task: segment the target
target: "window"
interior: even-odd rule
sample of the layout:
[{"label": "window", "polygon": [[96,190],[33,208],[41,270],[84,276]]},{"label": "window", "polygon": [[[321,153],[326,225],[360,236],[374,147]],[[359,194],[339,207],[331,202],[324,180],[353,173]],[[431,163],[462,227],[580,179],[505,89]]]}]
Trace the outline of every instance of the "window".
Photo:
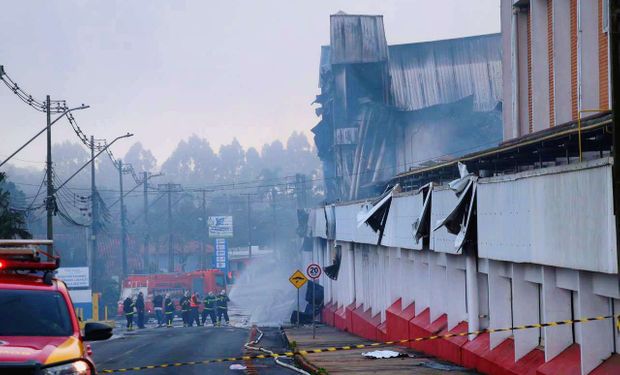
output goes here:
[{"label": "window", "polygon": [[74,333],[68,308],[65,300],[59,292],[32,291],[26,290],[0,290],[0,336],[68,336]]}]

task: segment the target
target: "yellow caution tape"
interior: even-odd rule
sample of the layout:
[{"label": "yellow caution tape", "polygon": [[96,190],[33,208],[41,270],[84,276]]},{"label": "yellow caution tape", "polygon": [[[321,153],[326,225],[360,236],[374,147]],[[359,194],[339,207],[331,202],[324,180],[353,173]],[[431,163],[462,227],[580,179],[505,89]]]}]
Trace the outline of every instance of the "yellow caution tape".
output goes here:
[{"label": "yellow caution tape", "polygon": [[487,329],[467,332],[455,333],[389,341],[366,344],[361,344],[338,347],[331,347],[283,352],[284,353],[262,354],[247,356],[212,359],[197,361],[169,363],[153,365],[114,369],[104,369],[100,373],[119,373],[152,369],[187,366],[239,361],[246,361],[256,359],[262,359],[284,357],[292,357],[298,354],[300,355],[358,349],[371,348],[382,346],[396,345],[414,342],[427,341],[432,340],[483,334],[537,328],[551,327],[611,319],[617,319],[617,326],[620,331],[620,314],[616,315],[600,316],[594,317],[535,324],[523,325],[505,328]]}]

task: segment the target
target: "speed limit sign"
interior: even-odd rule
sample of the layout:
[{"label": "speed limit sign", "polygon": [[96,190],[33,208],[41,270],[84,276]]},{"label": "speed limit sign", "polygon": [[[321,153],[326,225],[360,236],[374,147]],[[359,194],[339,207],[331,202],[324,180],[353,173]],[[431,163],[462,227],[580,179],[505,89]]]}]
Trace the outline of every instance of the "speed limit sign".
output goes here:
[{"label": "speed limit sign", "polygon": [[322,272],[321,267],[317,264],[310,264],[307,268],[307,274],[309,278],[314,279],[318,279],[320,276]]}]

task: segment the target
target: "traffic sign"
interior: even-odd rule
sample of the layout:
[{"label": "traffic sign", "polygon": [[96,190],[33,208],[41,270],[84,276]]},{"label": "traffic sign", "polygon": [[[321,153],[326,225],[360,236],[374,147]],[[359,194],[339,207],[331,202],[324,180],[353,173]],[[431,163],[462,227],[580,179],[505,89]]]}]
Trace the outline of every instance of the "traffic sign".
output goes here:
[{"label": "traffic sign", "polygon": [[321,275],[322,271],[320,266],[317,264],[311,264],[307,267],[307,271],[306,274],[312,279],[318,279]]},{"label": "traffic sign", "polygon": [[290,282],[298,289],[302,287],[308,280],[303,273],[299,270],[298,270],[293,273],[289,279]]}]

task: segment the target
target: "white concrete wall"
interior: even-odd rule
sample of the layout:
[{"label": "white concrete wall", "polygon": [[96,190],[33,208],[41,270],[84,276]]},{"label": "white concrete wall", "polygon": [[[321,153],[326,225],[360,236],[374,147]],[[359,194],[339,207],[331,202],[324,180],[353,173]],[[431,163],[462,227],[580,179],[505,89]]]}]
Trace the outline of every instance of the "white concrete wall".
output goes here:
[{"label": "white concrete wall", "polygon": [[615,225],[613,211],[611,164],[605,159],[592,162],[530,171],[507,176],[479,180],[477,201],[479,256],[485,258],[516,262],[523,262],[608,273],[617,273],[617,254],[615,240]]}]

